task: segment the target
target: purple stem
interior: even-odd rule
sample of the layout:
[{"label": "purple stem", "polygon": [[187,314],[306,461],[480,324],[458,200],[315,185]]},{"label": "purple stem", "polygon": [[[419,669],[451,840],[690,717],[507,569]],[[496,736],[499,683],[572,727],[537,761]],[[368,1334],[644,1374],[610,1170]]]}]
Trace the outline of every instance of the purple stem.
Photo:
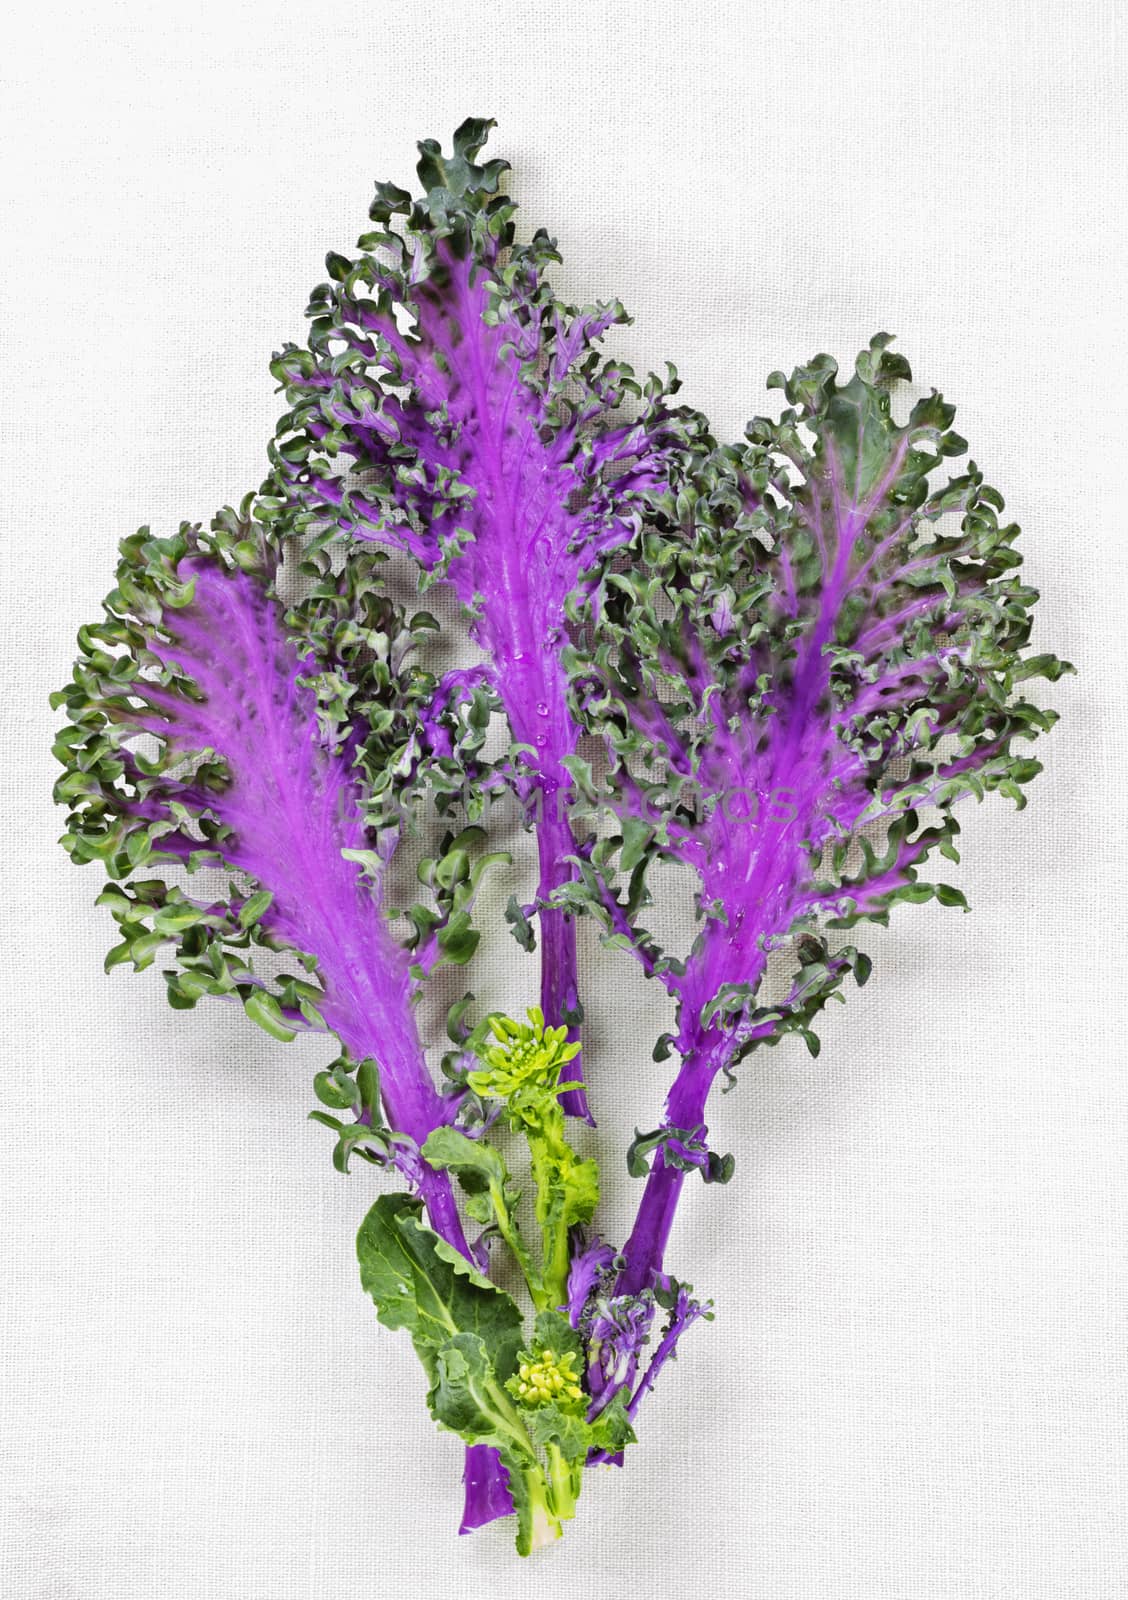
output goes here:
[{"label": "purple stem", "polygon": [[690,1301],[683,1289],[679,1294],[675,1311],[668,1329],[653,1354],[642,1379],[627,1406],[627,1415],[633,1421],[643,1398],[653,1387],[659,1372],[666,1361],[674,1357],[677,1344],[682,1334],[689,1325],[704,1313],[701,1306]]},{"label": "purple stem", "polygon": [[509,1487],[509,1475],[496,1448],[486,1444],[466,1445],[463,1480],[465,1491],[463,1516],[459,1529],[460,1534],[468,1533],[492,1521],[516,1513]]},{"label": "purple stem", "polygon": [[[656,1274],[660,1273],[673,1220],[687,1170],[666,1164],[662,1148],[655,1155],[631,1234],[623,1250],[627,1262],[616,1283],[616,1294],[635,1294],[653,1285]],[[715,1033],[705,1033],[694,1049],[686,1053],[666,1101],[665,1125],[672,1128],[703,1127],[705,1104],[714,1080],[728,1052],[729,1043]]]},{"label": "purple stem", "polygon": [[[573,917],[562,911],[542,905],[538,918],[541,963],[540,982],[540,1005],[548,1024],[555,1026],[579,1014],[576,931]],[[540,875],[536,898],[542,902],[557,888],[571,881],[575,871],[565,858],[577,851],[570,823],[563,809],[564,789],[542,794],[543,808],[536,825]],[[583,1087],[565,1091],[559,1098],[565,1113],[594,1123]],[[582,1055],[568,1064],[568,1078],[580,1078]],[[570,1024],[569,1040],[579,1039],[579,1025]]]},{"label": "purple stem", "polygon": [[463,1480],[465,1487],[464,1511],[458,1533],[467,1534],[489,1522],[514,1513],[514,1507],[509,1488],[509,1476],[496,1449],[491,1446],[480,1444],[466,1447]]}]

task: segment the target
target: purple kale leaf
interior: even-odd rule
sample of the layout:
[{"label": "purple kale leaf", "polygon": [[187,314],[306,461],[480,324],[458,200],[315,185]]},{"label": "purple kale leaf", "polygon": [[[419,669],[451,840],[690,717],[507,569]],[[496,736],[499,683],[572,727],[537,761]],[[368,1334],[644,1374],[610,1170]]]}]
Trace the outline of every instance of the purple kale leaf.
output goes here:
[{"label": "purple kale leaf", "polygon": [[[909,368],[877,336],[844,384],[830,356],[769,381],[789,402],[778,421],[756,418],[740,446],[686,451],[676,487],[656,497],[640,560],[606,576],[603,627],[577,662],[576,692],[587,726],[603,735],[612,754],[611,797],[622,823],[615,840],[586,841],[581,882],[556,898],[599,915],[614,942],[629,947],[677,1001],[677,1026],[654,1053],[680,1057],[616,1292],[636,1295],[656,1280],[689,1161],[676,1153],[687,1129],[704,1148],[706,1100],[714,1081],[752,1051],[797,1030],[817,1052],[811,1021],[851,974],[863,983],[870,961],[851,945],[833,948],[824,931],[886,918],[900,901],[965,905],[958,889],[917,876],[933,851],[957,862],[955,803],[995,789],[1023,805],[1023,787],[1041,768],[1022,747],[1056,721],[1020,693],[1026,679],[1058,677],[1069,665],[1028,651],[1035,591],[1020,580],[1015,524],[1002,521],[1003,501],[975,465],[940,482],[937,469],[967,446],[951,429],[953,409],[935,392],[917,402],[903,423],[893,417],[890,388]],[[700,931],[684,960],[665,955],[639,923],[648,864],[657,858],[682,863],[697,875]],[[764,993],[771,956],[776,995]]]},{"label": "purple kale leaf", "polygon": [[[420,144],[421,200],[381,183],[370,213],[376,229],[360,237],[358,257],[328,256],[329,281],[313,291],[308,348],[287,345],[273,363],[291,408],[278,427],[265,509],[281,530],[376,543],[410,553],[428,580],[448,582],[466,609],[486,661],[473,674],[453,674],[443,690],[464,701],[482,693],[505,713],[511,737],[509,754],[493,771],[483,763],[467,774],[488,787],[502,781],[517,795],[537,834],[543,1011],[550,1023],[580,1022],[574,926],[569,911],[545,904],[573,875],[574,840],[568,816],[580,730],[569,706],[565,653],[572,615],[588,609],[604,560],[636,537],[645,498],[663,489],[680,417],[666,406],[677,380],[637,382],[628,366],[599,356],[600,337],[627,316],[617,302],[576,309],[556,299],[546,272],[560,257],[544,230],[519,243],[514,224],[515,205],[498,190],[504,161],[476,162],[492,123],[471,118],[457,130],[449,157],[431,140]],[[531,948],[530,908],[512,906],[514,933]],[[582,1086],[562,1097],[568,1111],[587,1114]]]},{"label": "purple kale leaf", "polygon": [[[188,1009],[205,995],[238,1003],[274,1037],[285,1040],[301,1030],[329,1031],[345,1046],[345,1063],[369,1063],[360,1125],[349,1130],[349,1144],[395,1163],[423,1195],[435,1229],[463,1251],[467,1247],[447,1177],[419,1160],[418,1145],[456,1109],[429,1076],[415,1021],[414,1002],[424,972],[441,958],[464,960],[474,945],[466,930],[467,896],[446,900],[406,944],[396,938],[383,901],[383,867],[395,841],[394,811],[377,783],[411,746],[407,660],[414,640],[375,591],[364,562],[336,578],[324,576],[301,605],[286,611],[274,593],[272,561],[262,564],[246,524],[228,513],[211,538],[186,525],[172,539],[152,539],[146,530],[123,542],[117,585],[105,602],[105,620],[82,629],[73,682],[55,697],[71,718],[55,747],[66,769],[55,794],[70,810],[64,842],[75,862],[102,861],[111,881],[103,893],[122,934],[106,963],[147,967],[161,949],[175,952],[166,976],[171,1004]],[[225,871],[226,888],[201,899],[156,874],[171,867]],[[347,735],[342,732],[339,653],[364,650],[367,662],[354,665]],[[295,970],[270,980],[253,969],[255,947],[293,954]],[[349,1075],[337,1069],[322,1096],[347,1088]]]}]

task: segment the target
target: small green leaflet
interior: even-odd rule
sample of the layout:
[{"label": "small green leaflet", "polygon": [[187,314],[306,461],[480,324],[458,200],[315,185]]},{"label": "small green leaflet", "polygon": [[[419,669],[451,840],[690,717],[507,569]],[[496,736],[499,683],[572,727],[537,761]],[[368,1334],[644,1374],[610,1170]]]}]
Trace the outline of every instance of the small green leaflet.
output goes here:
[{"label": "small green leaflet", "polygon": [[428,1394],[428,1404],[437,1423],[469,1442],[487,1442],[506,1449],[512,1448],[515,1441],[513,1433],[498,1414],[497,1381],[485,1344],[479,1335],[466,1332],[453,1335],[436,1352],[433,1381]]},{"label": "small green leaflet", "polygon": [[503,1191],[510,1182],[509,1175],[500,1154],[483,1139],[471,1139],[459,1130],[449,1126],[442,1126],[431,1131],[423,1147],[423,1154],[431,1165],[457,1172],[467,1191],[476,1192],[492,1183]]}]

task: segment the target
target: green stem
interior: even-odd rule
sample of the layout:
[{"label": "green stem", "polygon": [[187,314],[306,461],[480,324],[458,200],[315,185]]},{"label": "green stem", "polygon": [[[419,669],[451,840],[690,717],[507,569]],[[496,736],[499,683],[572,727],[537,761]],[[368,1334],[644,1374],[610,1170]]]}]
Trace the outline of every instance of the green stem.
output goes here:
[{"label": "green stem", "polygon": [[[532,1172],[537,1192],[536,1215],[542,1237],[542,1277],[544,1306],[537,1309],[558,1307],[566,1300],[568,1275],[570,1264],[567,1220],[559,1190],[560,1154],[559,1146],[564,1140],[552,1140],[550,1130],[546,1128],[547,1136],[529,1131],[528,1140],[532,1162]],[[565,1144],[563,1152],[566,1160],[571,1152]],[[562,1112],[558,1118],[563,1125]]]},{"label": "green stem", "polygon": [[562,1532],[560,1515],[555,1510],[553,1492],[547,1484],[543,1470],[538,1464],[527,1467],[522,1474],[529,1507],[529,1527],[527,1539],[519,1536],[518,1549],[520,1554],[527,1555],[561,1537]]},{"label": "green stem", "polygon": [[504,1432],[509,1434],[520,1451],[532,1460],[536,1461],[536,1449],[522,1421],[519,1411],[502,1385],[492,1378],[485,1385],[486,1391],[494,1403],[496,1417]]},{"label": "green stem", "polygon": [[576,1462],[568,1462],[557,1445],[550,1443],[546,1447],[549,1469],[549,1480],[552,1506],[559,1522],[574,1517],[576,1504],[582,1484],[582,1458]]},{"label": "green stem", "polygon": [[546,1308],[548,1302],[542,1278],[535,1267],[530,1254],[519,1234],[516,1223],[506,1204],[503,1192],[498,1185],[490,1183],[489,1191],[501,1235],[517,1262],[528,1286],[535,1308],[539,1311]]}]

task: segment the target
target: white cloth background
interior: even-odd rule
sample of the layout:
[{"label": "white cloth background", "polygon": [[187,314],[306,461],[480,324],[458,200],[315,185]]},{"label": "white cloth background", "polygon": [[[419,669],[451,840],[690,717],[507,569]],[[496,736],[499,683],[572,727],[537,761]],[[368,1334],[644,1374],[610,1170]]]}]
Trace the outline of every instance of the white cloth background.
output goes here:
[{"label": "white cloth background", "polygon": [[[727,1593],[764,1600],[1111,1600],[1128,1592],[1127,1464],[1128,1108],[1123,1022],[1125,456],[1124,19],[1116,0],[951,0],[947,5],[648,1],[542,7],[505,0],[351,5],[36,2],[4,23],[3,454],[3,970],[0,1591],[11,1600],[339,1600],[343,1597]],[[352,246],[377,176],[409,181],[416,137],[448,135],[465,114],[494,115],[524,222],[558,234],[569,296],[621,296],[638,319],[619,344],[642,368],[673,358],[692,400],[730,431],[765,405],[764,375],[826,348],[847,362],[876,329],[892,329],[922,382],[960,403],[958,424],[1023,525],[1028,575],[1043,591],[1037,640],[1083,670],[1046,694],[1064,713],[1023,816],[998,799],[966,814],[962,885],[975,914],[909,907],[863,941],[876,958],[871,986],[828,1017],[819,1061],[791,1042],[757,1060],[712,1115],[716,1147],[738,1155],[730,1188],[689,1187],[669,1260],[717,1302],[716,1323],[694,1329],[643,1415],[643,1438],[623,1473],[593,1474],[563,1543],[520,1564],[504,1524],[458,1541],[460,1446],[431,1428],[408,1342],[379,1328],[356,1279],[352,1236],[381,1179],[331,1170],[327,1134],[304,1121],[318,1046],[277,1046],[221,1007],[171,1013],[159,975],[102,977],[110,920],[92,908],[97,868],[75,871],[58,848],[47,693],[68,675],[76,626],[95,616],[123,533],[203,518],[259,481],[277,403],[266,361],[293,336],[327,248]],[[613,1152],[607,1226],[620,1238],[637,1190],[620,1166],[624,1140],[659,1113],[665,1074],[648,1057],[667,1012],[624,956],[602,952],[589,929],[582,935],[601,1148]],[[531,997],[534,971],[506,941],[473,976],[482,998],[516,1005]]]}]

